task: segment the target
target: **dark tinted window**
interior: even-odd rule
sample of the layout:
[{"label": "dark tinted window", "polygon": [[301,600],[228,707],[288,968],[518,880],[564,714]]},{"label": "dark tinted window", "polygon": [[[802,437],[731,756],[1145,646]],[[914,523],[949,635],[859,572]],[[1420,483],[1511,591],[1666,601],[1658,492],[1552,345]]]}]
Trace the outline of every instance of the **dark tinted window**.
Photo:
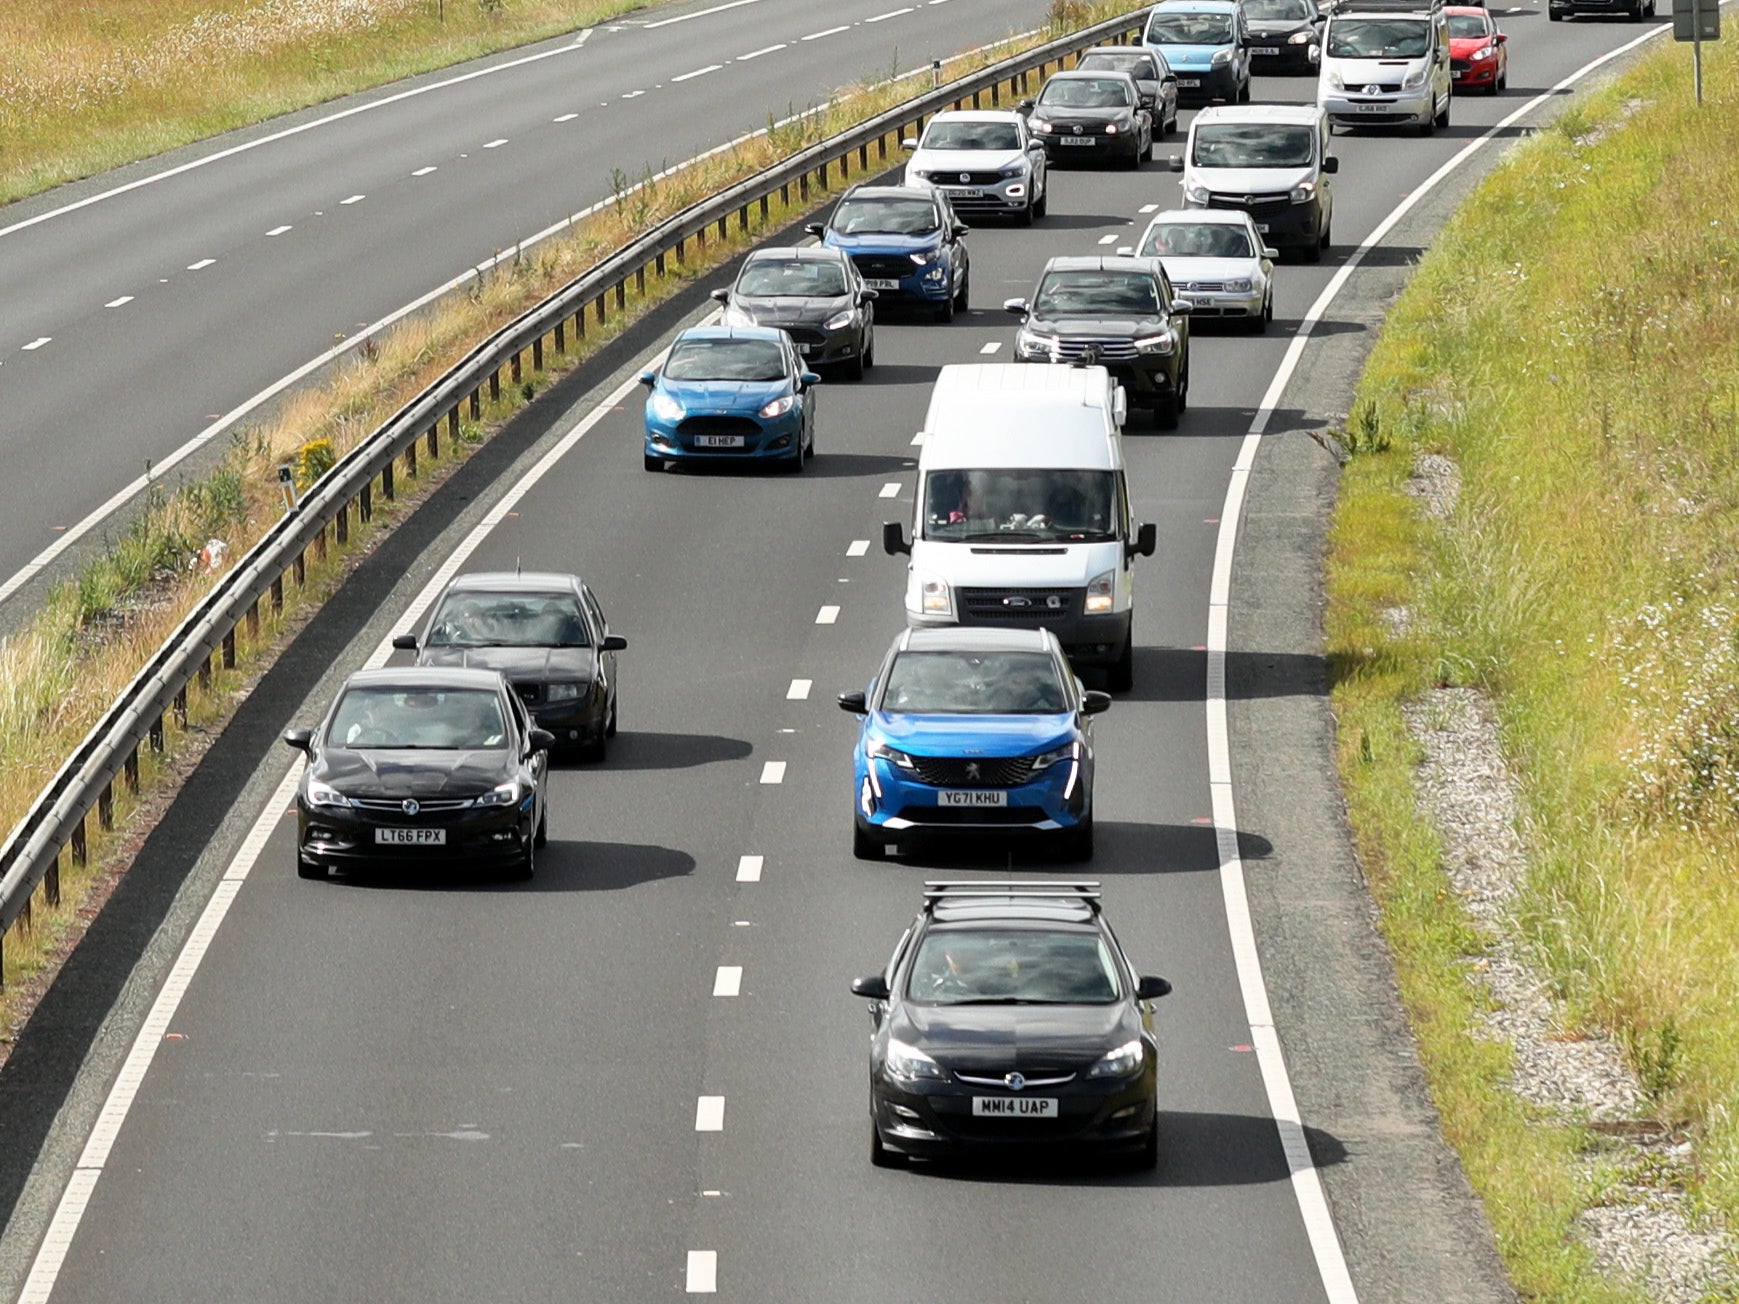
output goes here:
[{"label": "dark tinted window", "polygon": [[501,748],[507,746],[508,733],[499,693],[478,689],[406,690],[387,687],[358,687],[347,690],[335,708],[328,744],[346,748],[407,748],[460,750]]},{"label": "dark tinted window", "polygon": [[1054,661],[1044,652],[906,651],[896,656],[888,672],[880,707],[883,711],[922,714],[1059,714],[1069,710],[1069,698]]},{"label": "dark tinted window", "polygon": [[936,150],[987,150],[1006,152],[1020,149],[1019,129],[1011,122],[941,120],[932,123],[922,140],[922,148]]},{"label": "dark tinted window", "polygon": [[1048,107],[1081,108],[1122,107],[1130,105],[1132,101],[1128,85],[1121,81],[1106,79],[1068,79],[1056,78],[1047,84],[1038,98],[1038,104]]},{"label": "dark tinted window", "polygon": [[1241,227],[1218,223],[1192,223],[1180,222],[1157,225],[1149,232],[1140,252],[1144,255],[1215,257],[1251,257],[1254,253],[1247,232]]},{"label": "dark tinted window", "polygon": [[1087,931],[1061,931],[940,928],[929,931],[919,944],[907,977],[906,996],[913,1001],[941,1005],[992,1004],[1109,1004],[1118,998],[1120,987],[1115,963],[1105,940]]},{"label": "dark tinted window", "polygon": [[1312,127],[1262,123],[1227,123],[1198,124],[1194,139],[1192,159],[1197,166],[1224,168],[1304,167],[1312,163],[1314,131]]},{"label": "dark tinted window", "polygon": [[1329,30],[1327,55],[1339,58],[1416,58],[1426,54],[1430,45],[1425,20],[1362,18],[1347,18],[1332,22]]},{"label": "dark tinted window", "polygon": [[1152,275],[1138,272],[1082,270],[1050,272],[1042,278],[1033,306],[1034,314],[1045,316],[1153,316],[1160,314],[1161,306],[1157,286]]},{"label": "dark tinted window", "polygon": [[845,200],[837,207],[830,224],[832,229],[843,234],[894,234],[911,235],[928,234],[940,229],[936,204],[928,199],[916,197],[866,197]]},{"label": "dark tinted window", "polygon": [[587,646],[590,638],[575,594],[495,593],[467,592],[450,594],[442,604],[430,626],[427,641],[428,647],[508,647]]},{"label": "dark tinted window", "polygon": [[1168,14],[1156,9],[1151,18],[1144,38],[1147,43],[1158,45],[1172,44],[1217,46],[1231,44],[1233,24],[1230,16],[1207,14]]},{"label": "dark tinted window", "polygon": [[980,470],[933,470],[925,477],[925,538],[949,541],[1011,541],[1032,540],[1101,541],[1115,536],[1117,497],[1115,472],[1107,470],[1036,468],[995,468]]},{"label": "dark tinted window", "polygon": [[758,297],[787,296],[808,297],[837,297],[846,294],[845,276],[842,267],[832,261],[789,259],[761,259],[748,264],[741,272],[736,287],[736,294]]}]

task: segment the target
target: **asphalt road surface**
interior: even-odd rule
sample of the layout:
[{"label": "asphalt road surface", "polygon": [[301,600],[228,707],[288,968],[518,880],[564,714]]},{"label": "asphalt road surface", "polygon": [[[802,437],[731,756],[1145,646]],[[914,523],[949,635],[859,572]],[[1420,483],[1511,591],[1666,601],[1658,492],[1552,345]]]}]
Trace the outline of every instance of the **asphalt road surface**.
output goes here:
[{"label": "asphalt road surface", "polygon": [[[638,360],[623,349],[530,413],[386,545],[266,682],[140,857],[135,924],[104,918],[0,1076],[0,1101],[41,1163],[27,1184],[0,1167],[17,1199],[0,1269],[16,1286],[59,1205],[69,1239],[52,1298],[77,1301],[652,1300],[706,1290],[739,1301],[1324,1301],[1336,1276],[1307,1232],[1257,1060],[1230,935],[1212,813],[1204,690],[1210,578],[1228,482],[1247,429],[1303,315],[1351,248],[1452,156],[1539,90],[1640,33],[1629,24],[1547,25],[1534,8],[1499,17],[1513,34],[1510,96],[1456,101],[1454,128],[1432,139],[1374,133],[1336,138],[1335,254],[1321,266],[1281,266],[1274,331],[1262,339],[1196,330],[1190,407],[1177,433],[1126,436],[1136,517],[1159,523],[1159,553],[1137,564],[1137,683],[1098,724],[1098,854],[1080,873],[1104,882],[1107,913],[1140,970],[1170,977],[1176,992],[1160,1004],[1163,1162],[1153,1175],[1024,1164],[873,1170],[867,1160],[866,1015],[846,984],[880,968],[936,870],[1000,873],[1003,861],[857,863],[849,854],[851,722],[830,699],[863,683],[901,622],[902,564],[879,553],[880,522],[910,516],[916,431],[938,365],[1007,358],[1015,325],[996,305],[1030,290],[1046,257],[1127,244],[1150,208],[1175,202],[1175,178],[1160,170],[1055,173],[1050,217],[1031,230],[973,230],[973,310],[947,326],[884,314],[870,379],[822,387],[816,461],[801,475],[641,471]],[[1383,304],[1463,183],[1457,174],[1347,281],[1269,425],[1233,577],[1230,715],[1243,856],[1282,1043],[1352,1284],[1364,1300],[1503,1300],[1507,1292],[1482,1222],[1432,1124],[1337,818],[1317,636],[1316,551],[1333,465],[1302,435],[1338,402]],[[606,764],[559,770],[547,847],[534,882],[297,880],[277,729],[317,718],[338,678],[407,626],[406,606],[467,539],[465,567],[578,569],[624,635],[622,729]],[[190,931],[201,959],[166,1022],[145,1024],[153,1057],[82,1154],[132,1037]],[[1256,98],[1306,100],[1309,81],[1262,80]],[[497,496],[555,449],[535,484],[508,504]],[[208,897],[227,906],[219,927],[194,924]],[[22,1110],[16,1083],[60,1086]],[[1013,874],[1057,874],[1031,856]]]}]

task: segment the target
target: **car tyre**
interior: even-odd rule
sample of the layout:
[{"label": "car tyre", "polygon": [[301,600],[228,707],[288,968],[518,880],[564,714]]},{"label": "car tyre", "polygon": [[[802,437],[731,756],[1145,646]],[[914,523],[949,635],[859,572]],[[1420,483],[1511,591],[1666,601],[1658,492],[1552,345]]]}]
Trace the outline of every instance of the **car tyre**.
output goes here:
[{"label": "car tyre", "polygon": [[1125,642],[1116,662],[1106,669],[1106,681],[1108,690],[1114,692],[1127,692],[1132,690],[1134,685],[1133,646],[1133,636],[1132,631],[1126,635]]},{"label": "car tyre", "polygon": [[1252,87],[1250,81],[1246,80],[1237,95],[1236,102],[1247,104],[1252,101]]},{"label": "car tyre", "polygon": [[526,841],[523,854],[513,867],[511,876],[518,881],[529,881],[535,876],[537,839],[535,835]]},{"label": "car tyre", "polygon": [[885,859],[885,848],[883,843],[854,821],[853,836],[853,854],[855,859],[879,861]]},{"label": "car tyre", "polygon": [[1181,409],[1178,391],[1173,389],[1156,398],[1152,411],[1154,427],[1161,430],[1172,430],[1178,427]]},{"label": "car tyre", "polygon": [[1177,409],[1180,415],[1187,411],[1189,398],[1190,380],[1190,354],[1186,344],[1180,369],[1177,392]]},{"label": "car tyre", "polygon": [[872,1117],[870,1128],[870,1160],[873,1167],[885,1169],[902,1168],[906,1163],[905,1156],[886,1147],[882,1142],[877,1125]]},{"label": "car tyre", "polygon": [[304,857],[298,851],[297,858],[297,867],[298,877],[305,880],[325,880],[328,876],[328,872],[323,866]]},{"label": "car tyre", "polygon": [[546,845],[548,840],[547,819],[547,806],[540,813],[534,837],[534,842],[537,847],[542,847]]},{"label": "car tyre", "polygon": [[1094,849],[1094,831],[1092,817],[1089,815],[1062,835],[1061,859],[1070,863],[1084,863],[1093,859]]},{"label": "car tyre", "polygon": [[[862,356],[862,364],[865,370],[873,369],[875,362],[875,341],[873,329],[867,335]],[[811,453],[812,449],[813,440],[811,440]]]},{"label": "car tyre", "polygon": [[937,321],[944,323],[951,322],[955,314],[955,304],[954,299],[951,295],[935,305],[935,317]]},{"label": "car tyre", "polygon": [[1048,211],[1048,180],[1045,188],[1032,203],[1030,209],[1030,216],[1036,218],[1045,217]]},{"label": "car tyre", "polygon": [[965,312],[969,310],[970,296],[970,274],[969,270],[962,278],[957,292],[954,297],[954,306],[958,312]]},{"label": "car tyre", "polygon": [[644,469],[648,472],[656,473],[664,471],[664,460],[651,454],[645,454],[643,459]]},{"label": "car tyre", "polygon": [[612,698],[607,722],[605,728],[604,735],[607,739],[616,737],[618,730],[618,702]]},{"label": "car tyre", "polygon": [[1563,14],[1556,10],[1548,9],[1548,20],[1555,23],[1563,20]]},{"label": "car tyre", "polygon": [[1017,225],[1024,228],[1032,226],[1036,217],[1042,214],[1040,202],[1029,197],[1028,202],[1024,208],[1020,210],[1015,219]]},{"label": "car tyre", "polygon": [[1442,110],[1434,120],[1434,127],[1441,129],[1447,129],[1451,124],[1451,116],[1453,101],[1453,95],[1445,100]]},{"label": "car tyre", "polygon": [[1160,1156],[1160,1141],[1157,1108],[1154,1119],[1141,1148],[1136,1154],[1132,1166],[1137,1171],[1152,1171],[1158,1168]]}]

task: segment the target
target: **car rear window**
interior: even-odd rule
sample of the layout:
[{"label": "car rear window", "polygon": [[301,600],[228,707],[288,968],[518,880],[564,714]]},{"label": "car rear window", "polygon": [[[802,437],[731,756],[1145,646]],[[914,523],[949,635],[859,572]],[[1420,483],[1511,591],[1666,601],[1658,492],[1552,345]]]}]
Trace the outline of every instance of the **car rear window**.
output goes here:
[{"label": "car rear window", "polygon": [[1110,1004],[1119,998],[1120,986],[1111,952],[1103,938],[1086,931],[1051,931],[1039,929],[939,928],[929,931],[918,946],[907,977],[906,996],[915,1002],[945,1006],[984,1004]]}]

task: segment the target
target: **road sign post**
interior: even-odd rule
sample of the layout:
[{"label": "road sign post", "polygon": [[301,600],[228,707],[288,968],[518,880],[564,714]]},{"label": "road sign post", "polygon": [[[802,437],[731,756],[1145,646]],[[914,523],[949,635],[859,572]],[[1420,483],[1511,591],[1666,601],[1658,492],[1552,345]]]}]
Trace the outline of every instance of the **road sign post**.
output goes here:
[{"label": "road sign post", "polygon": [[1701,47],[1703,42],[1720,39],[1720,15],[1719,0],[1674,0],[1674,41],[1692,43],[1693,49],[1695,94],[1698,105],[1702,103],[1702,72]]}]

